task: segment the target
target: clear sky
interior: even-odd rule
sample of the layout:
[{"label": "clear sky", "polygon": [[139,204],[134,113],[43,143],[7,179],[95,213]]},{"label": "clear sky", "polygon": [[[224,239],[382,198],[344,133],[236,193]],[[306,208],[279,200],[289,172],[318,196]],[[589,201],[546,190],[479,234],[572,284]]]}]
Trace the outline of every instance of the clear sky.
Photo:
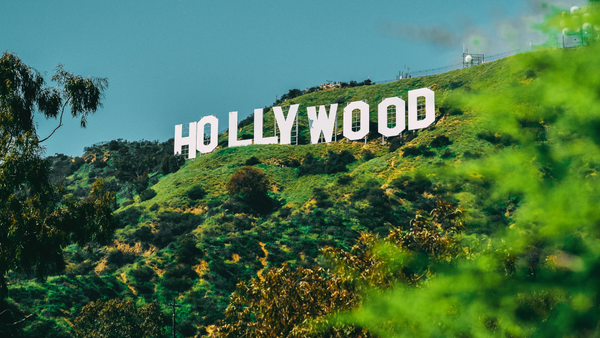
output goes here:
[{"label": "clear sky", "polygon": [[[328,1],[236,0],[211,1],[203,0],[183,0],[163,1],[141,0],[113,1],[65,0],[45,1],[23,0],[17,1],[1,0],[0,5],[0,49],[17,54],[25,63],[50,76],[57,64],[64,64],[65,69],[78,75],[108,78],[109,84],[103,108],[89,118],[87,129],[80,128],[77,120],[67,118],[65,125],[45,143],[48,155],[59,153],[81,156],[84,146],[114,139],[164,141],[174,136],[174,125],[195,121],[206,115],[216,115],[220,121],[220,129],[226,129],[228,111],[239,111],[240,119],[252,113],[253,109],[271,105],[277,97],[293,88],[303,89],[330,81],[370,80],[379,81],[393,79],[406,64],[413,71],[448,66],[461,59],[463,43],[488,55],[528,47],[530,42],[539,43],[544,39],[528,28],[531,22],[541,20],[543,14],[535,0],[456,0],[389,0],[375,1],[339,0]],[[45,137],[59,123],[55,120],[38,119],[40,136]],[[559,0],[563,7],[586,4],[586,0]],[[480,40],[479,46],[472,45],[474,40]]]}]

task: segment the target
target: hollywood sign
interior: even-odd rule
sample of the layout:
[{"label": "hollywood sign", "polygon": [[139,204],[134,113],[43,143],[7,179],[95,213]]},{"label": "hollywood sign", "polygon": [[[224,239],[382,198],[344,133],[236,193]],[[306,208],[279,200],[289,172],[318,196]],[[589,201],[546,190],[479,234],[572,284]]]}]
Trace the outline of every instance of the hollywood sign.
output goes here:
[{"label": "hollywood sign", "polygon": [[[290,106],[286,117],[281,107],[273,107],[277,128],[281,131],[279,136],[263,136],[263,109],[254,109],[254,139],[238,140],[238,112],[229,112],[228,147],[246,146],[252,144],[291,144],[293,126],[295,121],[297,126],[297,116],[299,105],[295,104]],[[202,154],[214,151],[218,144],[219,119],[213,115],[203,117],[197,122],[190,122],[188,136],[183,137],[183,125],[175,125],[174,154],[181,154],[183,148],[187,146],[188,159],[196,158],[196,151]],[[435,121],[435,111],[434,92],[427,88],[408,91],[408,130],[413,130],[425,128]],[[406,108],[405,101],[398,97],[390,97],[383,100],[378,106],[378,132],[385,137],[392,137],[400,135],[406,128]],[[326,143],[331,142],[337,119],[337,110],[338,104],[331,104],[328,113],[326,105],[317,106],[307,107],[307,115],[309,120],[311,143],[318,145],[321,135]],[[353,141],[365,138],[369,132],[369,105],[362,101],[355,101],[348,104],[343,110],[343,136],[349,140]],[[417,101],[419,97],[423,97],[425,101],[425,118],[418,119],[418,106]],[[388,126],[388,109],[395,106],[395,127]],[[352,130],[352,118],[355,111],[359,112],[359,130]],[[205,135],[205,126],[210,126],[210,135]]]}]

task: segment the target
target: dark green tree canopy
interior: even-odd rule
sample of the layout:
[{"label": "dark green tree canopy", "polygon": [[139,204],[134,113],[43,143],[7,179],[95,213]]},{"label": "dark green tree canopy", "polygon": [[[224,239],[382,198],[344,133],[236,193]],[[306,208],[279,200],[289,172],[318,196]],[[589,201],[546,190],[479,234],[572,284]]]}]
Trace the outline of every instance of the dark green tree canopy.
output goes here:
[{"label": "dark green tree canopy", "polygon": [[52,133],[62,125],[62,115],[68,105],[73,117],[81,118],[81,125],[85,128],[87,116],[100,107],[107,80],[96,78],[83,78],[67,72],[59,65],[52,79],[58,83],[58,87],[47,87],[43,78],[37,71],[23,63],[16,55],[5,52],[0,59],[0,301],[7,297],[5,274],[10,270],[32,273],[41,279],[51,272],[64,269],[62,247],[72,243],[85,244],[92,241],[102,243],[110,239],[116,225],[111,212],[115,194],[105,193],[102,181],[94,183],[90,196],[83,200],[76,199],[57,201],[54,195],[55,190],[49,182],[50,166],[42,157],[42,149],[33,122],[34,114],[39,113],[48,118],[61,116],[59,125]]}]

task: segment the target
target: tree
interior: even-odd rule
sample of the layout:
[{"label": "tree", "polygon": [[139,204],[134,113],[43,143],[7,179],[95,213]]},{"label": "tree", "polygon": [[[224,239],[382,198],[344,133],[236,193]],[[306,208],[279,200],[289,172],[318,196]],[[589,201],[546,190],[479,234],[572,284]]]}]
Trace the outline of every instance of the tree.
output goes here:
[{"label": "tree", "polygon": [[[104,243],[110,239],[115,228],[115,221],[112,214],[114,194],[105,192],[102,180],[94,183],[90,195],[82,200],[73,199],[57,201],[54,195],[55,190],[49,180],[50,170],[49,163],[41,157],[43,149],[40,144],[62,126],[62,117],[68,105],[71,116],[81,118],[81,126],[85,128],[87,116],[99,109],[107,83],[105,79],[76,76],[66,71],[59,65],[52,79],[59,87],[46,87],[44,78],[34,69],[23,63],[16,55],[4,52],[0,60],[0,303],[7,297],[5,274],[10,270],[33,274],[41,280],[51,272],[65,269],[62,248],[71,243],[83,245],[90,242]],[[59,124],[50,135],[40,141],[33,123],[34,113],[39,113],[48,118],[60,117]]]},{"label": "tree", "polygon": [[130,299],[125,300],[115,299],[104,301],[99,300],[86,305],[73,323],[73,332],[75,337],[80,338],[131,338],[136,337],[153,338],[166,337],[164,327],[165,319],[156,303],[152,303],[136,309],[135,303]]},{"label": "tree", "polygon": [[249,282],[240,282],[230,299],[230,303],[226,311],[227,322],[217,327],[213,337],[308,337],[371,337],[368,333],[358,327],[347,325],[342,325],[330,327],[326,324],[328,315],[340,309],[346,309],[355,304],[357,297],[349,287],[348,282],[328,273],[322,267],[315,267],[311,269],[301,268],[294,269],[284,263],[281,268],[270,270],[259,278],[254,278]]},{"label": "tree", "polygon": [[268,186],[268,181],[265,175],[259,170],[248,166],[240,169],[235,172],[226,186],[229,195],[233,198],[238,198],[247,202],[255,202],[267,198]]}]

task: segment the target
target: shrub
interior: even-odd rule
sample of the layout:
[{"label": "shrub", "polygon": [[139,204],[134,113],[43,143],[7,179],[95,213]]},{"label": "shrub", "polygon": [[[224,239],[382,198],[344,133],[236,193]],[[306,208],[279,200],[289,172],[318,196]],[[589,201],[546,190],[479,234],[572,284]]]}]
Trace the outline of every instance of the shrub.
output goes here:
[{"label": "shrub", "polygon": [[[141,211],[134,207],[132,207],[117,214],[117,219],[119,222],[121,227],[124,227],[128,225],[137,225],[140,217],[143,213]],[[123,204],[124,207],[126,203],[133,201],[128,201],[124,203]]]},{"label": "shrub", "polygon": [[150,207],[149,208],[150,211],[155,211],[159,209],[159,205],[156,203],[155,203]]},{"label": "shrub", "polygon": [[251,167],[248,166],[241,168],[234,173],[226,186],[226,188],[230,197],[248,201],[255,201],[267,197],[268,187],[268,181],[265,175],[261,171]]},{"label": "shrub", "polygon": [[349,184],[352,180],[353,179],[352,176],[348,175],[341,175],[337,180],[337,184],[341,185],[345,185]]},{"label": "shrub", "polygon": [[445,158],[444,159],[454,156],[454,155],[450,150],[446,149],[444,153],[441,154],[441,158]]},{"label": "shrub", "polygon": [[194,200],[198,200],[204,198],[205,194],[206,196],[206,191],[200,186],[194,186],[192,189],[187,192],[187,195],[189,199]]},{"label": "shrub", "polygon": [[509,146],[516,143],[514,139],[511,136],[507,135],[497,135],[494,133],[490,131],[489,131],[478,132],[477,137],[480,139],[482,139],[496,145],[501,144],[505,146]]},{"label": "shrub", "polygon": [[133,242],[135,242],[139,241],[145,243],[149,243],[153,242],[155,238],[155,234],[153,234],[151,228],[148,226],[142,226],[132,234],[130,238],[131,238]]},{"label": "shrub", "polygon": [[112,151],[115,151],[119,150],[120,146],[119,147],[119,142],[115,140],[111,140],[108,145],[108,149]]},{"label": "shrub", "polygon": [[367,150],[362,154],[362,160],[366,162],[366,161],[370,161],[370,160],[375,158],[375,156],[371,151]]},{"label": "shrub", "polygon": [[78,187],[72,192],[73,196],[74,196],[82,198],[88,196],[88,190],[83,188],[84,187]]},{"label": "shrub", "polygon": [[324,170],[321,168],[319,168],[321,162],[314,158],[313,154],[309,151],[305,156],[301,163],[299,167],[298,175],[300,176],[307,175],[312,175],[322,173]]},{"label": "shrub", "polygon": [[312,197],[316,202],[316,206],[320,208],[325,208],[332,207],[333,203],[332,202],[327,199],[329,199],[329,195],[325,192],[323,188],[314,188]]},{"label": "shrub", "polygon": [[131,270],[130,274],[134,277],[137,282],[142,283],[151,281],[151,279],[155,276],[156,276],[155,272],[150,267],[146,266],[142,266],[142,267],[135,269]]},{"label": "shrub", "polygon": [[325,173],[330,174],[334,173],[347,171],[346,165],[352,163],[357,159],[348,151],[344,150],[339,153],[334,153],[330,151],[328,154],[328,157],[325,164]]},{"label": "shrub", "polygon": [[288,167],[296,168],[300,166],[301,164],[299,160],[295,159],[286,159],[282,161],[282,165]]},{"label": "shrub", "polygon": [[461,81],[451,81],[449,84],[449,89],[455,89],[461,86],[462,86],[463,82]]},{"label": "shrub", "polygon": [[122,251],[115,249],[111,249],[106,257],[107,264],[110,265],[115,265],[118,267],[120,267],[126,264],[133,263],[134,259],[135,261],[135,256],[127,253],[123,253]]},{"label": "shrub", "polygon": [[389,149],[389,153],[394,152],[399,148],[401,147],[402,143],[402,139],[399,137],[394,137],[390,142]]},{"label": "shrub", "polygon": [[164,156],[161,162],[161,173],[164,175],[178,171],[181,166],[185,163],[185,158],[181,155],[168,155]]},{"label": "shrub", "polygon": [[121,207],[125,207],[134,203],[134,200],[128,200],[124,202],[121,205]]},{"label": "shrub", "polygon": [[158,194],[152,189],[146,189],[139,194],[141,201],[146,201],[151,199],[155,197]]},{"label": "shrub", "polygon": [[257,157],[253,156],[246,160],[245,165],[248,166],[252,166],[258,164],[262,163],[261,162]]},{"label": "shrub", "polygon": [[291,211],[292,209],[288,207],[284,207],[280,209],[279,213],[279,217],[283,219],[284,219],[290,216],[291,215]]},{"label": "shrub", "polygon": [[165,273],[163,277],[164,279],[161,283],[162,286],[170,290],[178,292],[183,292],[189,289],[193,284],[193,278],[197,278],[197,276],[190,265],[181,264],[174,267],[169,270]]},{"label": "shrub", "polygon": [[417,156],[421,155],[419,148],[417,148],[411,146],[404,148],[402,157],[413,156]]},{"label": "shrub", "polygon": [[143,174],[137,177],[133,180],[134,187],[137,192],[141,195],[141,192],[147,189],[149,184],[149,178],[146,172],[143,173]]},{"label": "shrub", "polygon": [[307,153],[304,158],[298,172],[299,176],[307,175],[326,174],[330,174],[347,171],[346,165],[355,161],[355,157],[347,150],[344,150],[339,153],[334,153],[329,151],[327,158],[324,160],[315,159],[311,152]]},{"label": "shrub", "polygon": [[430,146],[433,148],[437,148],[450,145],[453,143],[448,137],[444,135],[439,135],[441,136],[437,136],[431,143]]},{"label": "shrub", "polygon": [[418,147],[413,147],[411,146],[404,148],[404,152],[402,156],[404,157],[409,156],[419,156],[421,155],[425,157],[431,157],[435,155],[435,153],[429,149],[426,145],[421,145]]},{"label": "shrub", "polygon": [[73,160],[73,161],[70,166],[71,166],[70,170],[72,174],[73,173],[79,169],[85,162],[85,161],[83,158],[79,157],[75,157]]}]

